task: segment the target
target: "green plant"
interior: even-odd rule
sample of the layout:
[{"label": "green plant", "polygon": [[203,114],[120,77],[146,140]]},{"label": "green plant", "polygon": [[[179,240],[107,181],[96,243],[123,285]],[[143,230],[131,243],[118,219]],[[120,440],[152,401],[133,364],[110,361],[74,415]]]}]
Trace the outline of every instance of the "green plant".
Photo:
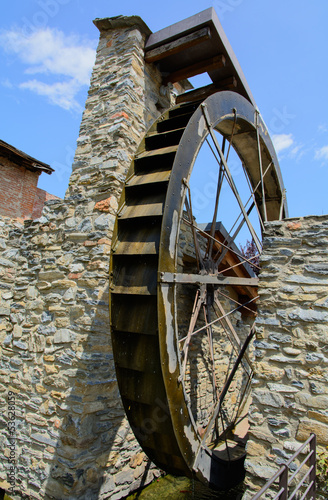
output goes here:
[{"label": "green plant", "polygon": [[317,464],[316,462],[317,471],[316,475],[317,485],[318,489],[322,491],[323,492],[328,493],[328,447],[325,449],[327,450],[317,453]]}]

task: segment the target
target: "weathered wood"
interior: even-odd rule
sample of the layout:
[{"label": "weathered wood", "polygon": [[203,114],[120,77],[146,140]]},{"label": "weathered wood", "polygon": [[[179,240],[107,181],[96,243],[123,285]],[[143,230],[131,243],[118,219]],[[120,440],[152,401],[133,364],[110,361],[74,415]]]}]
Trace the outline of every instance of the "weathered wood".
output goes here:
[{"label": "weathered wood", "polygon": [[243,286],[251,286],[258,287],[258,278],[234,277],[218,275],[219,274],[205,274],[207,275],[197,274],[177,273],[163,272],[160,277],[160,281],[163,283],[172,283],[195,284],[210,284],[227,286],[228,285],[232,286],[236,285]]},{"label": "weathered wood", "polygon": [[235,77],[230,77],[221,81],[220,84],[221,85],[211,84],[192,91],[177,96],[176,100],[176,104],[181,104],[187,102],[195,102],[199,100],[204,100],[211,95],[219,91],[226,90],[234,90],[237,86],[237,81]]},{"label": "weathered wood", "polygon": [[225,66],[226,60],[224,56],[221,53],[220,55],[207,59],[186,67],[174,72],[170,74],[164,78],[164,84],[177,82],[205,72],[208,72],[219,69]]},{"label": "weathered wood", "polygon": [[121,220],[125,220],[130,218],[155,217],[162,215],[163,210],[163,206],[165,198],[165,192],[161,192],[147,193],[146,192],[144,196],[140,196],[140,190],[139,192],[132,194],[130,192],[128,201],[120,208],[117,214]]},{"label": "weathered wood", "polygon": [[131,187],[150,184],[165,182],[168,182],[171,172],[171,170],[166,170],[162,171],[158,171],[152,172],[147,174],[135,175],[126,183],[127,188]]},{"label": "weathered wood", "polygon": [[178,38],[178,39],[155,48],[145,53],[145,61],[148,63],[152,63],[160,60],[164,58],[175,54],[181,51],[197,45],[210,38],[211,34],[209,26],[201,29],[182,37]]},{"label": "weathered wood", "polygon": [[151,151],[144,151],[141,153],[134,156],[138,160],[145,158],[147,158],[159,156],[177,152],[178,146],[179,145],[175,145],[173,146],[172,146],[161,148]]},{"label": "weathered wood", "polygon": [[158,252],[158,246],[155,241],[145,242],[132,242],[128,241],[126,242],[120,242],[114,250],[116,255],[141,255],[139,254],[148,255],[156,255]]}]

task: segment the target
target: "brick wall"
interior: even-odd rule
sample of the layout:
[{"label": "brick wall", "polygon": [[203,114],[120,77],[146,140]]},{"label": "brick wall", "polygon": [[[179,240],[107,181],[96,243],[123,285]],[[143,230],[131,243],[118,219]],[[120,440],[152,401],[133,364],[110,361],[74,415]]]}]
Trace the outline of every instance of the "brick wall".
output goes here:
[{"label": "brick wall", "polygon": [[30,171],[13,163],[5,157],[0,157],[0,177],[1,181],[0,202],[0,214],[5,216],[26,218],[30,217],[33,211],[34,202],[38,181],[39,173]]},{"label": "brick wall", "polygon": [[49,200],[58,198],[37,187],[38,180],[40,173],[31,171],[11,161],[6,157],[0,156],[0,182],[1,186],[0,195],[0,215],[13,218],[21,218],[26,219],[31,218],[35,219],[41,216],[44,203]]}]

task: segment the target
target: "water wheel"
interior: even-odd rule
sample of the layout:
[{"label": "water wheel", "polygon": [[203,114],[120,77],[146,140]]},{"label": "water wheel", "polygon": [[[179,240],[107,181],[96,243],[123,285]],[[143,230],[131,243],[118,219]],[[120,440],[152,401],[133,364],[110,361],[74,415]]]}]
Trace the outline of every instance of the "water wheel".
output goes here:
[{"label": "water wheel", "polygon": [[[243,97],[234,92],[224,91],[210,96],[205,101],[180,105],[168,111],[153,125],[144,138],[130,167],[119,206],[112,245],[110,298],[111,304],[111,331],[118,384],[126,413],[132,428],[142,448],[156,465],[168,472],[179,475],[195,476],[204,482],[219,489],[228,489],[241,481],[244,475],[245,437],[247,430],[247,404],[252,372],[250,357],[246,352],[252,337],[257,295],[257,256],[261,251],[261,229],[266,220],[280,219],[286,215],[284,191],[277,159],[266,128],[257,110]],[[239,239],[246,232],[253,254],[241,251]],[[230,230],[231,218],[235,212],[237,217]],[[243,178],[244,187],[238,187]]]}]

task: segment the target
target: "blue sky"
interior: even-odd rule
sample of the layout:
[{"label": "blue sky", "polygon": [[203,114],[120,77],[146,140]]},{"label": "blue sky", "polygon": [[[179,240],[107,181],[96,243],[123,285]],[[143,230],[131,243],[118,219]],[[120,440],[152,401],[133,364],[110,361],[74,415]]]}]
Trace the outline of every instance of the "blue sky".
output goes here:
[{"label": "blue sky", "polygon": [[110,17],[118,15],[139,15],[154,32],[212,6],[214,7],[247,79],[257,104],[275,142],[286,190],[290,217],[328,214],[328,105],[327,92],[328,70],[327,60],[328,38],[328,0],[317,0],[311,3],[304,0],[278,0],[274,1],[252,0],[175,1],[169,0],[161,4],[145,0],[134,1],[86,0],[16,0],[4,4],[0,21],[0,107],[1,111],[0,138],[40,160],[50,164],[56,171],[50,176],[42,174],[39,181],[39,187],[62,198],[66,191],[99,34],[92,22],[96,17]]}]

